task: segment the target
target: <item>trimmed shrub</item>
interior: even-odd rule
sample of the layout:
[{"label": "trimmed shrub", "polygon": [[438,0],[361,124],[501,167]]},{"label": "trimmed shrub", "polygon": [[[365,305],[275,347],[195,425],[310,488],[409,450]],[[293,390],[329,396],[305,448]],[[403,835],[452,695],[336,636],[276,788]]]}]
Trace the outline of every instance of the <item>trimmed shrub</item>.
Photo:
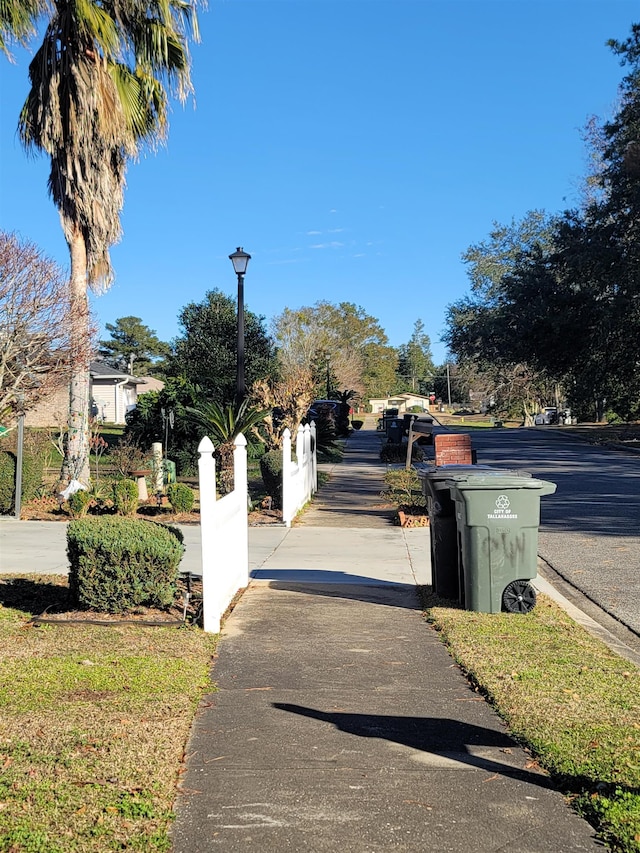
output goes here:
[{"label": "trimmed shrub", "polygon": [[130,479],[124,479],[115,482],[113,486],[113,499],[115,509],[118,515],[131,516],[136,512],[138,505],[138,490],[136,482]]},{"label": "trimmed shrub", "polygon": [[282,450],[271,450],[263,454],[259,459],[261,473],[266,492],[272,499],[274,509],[282,509]]},{"label": "trimmed shrub", "polygon": [[[25,433],[25,442],[23,450],[23,455],[21,500],[23,504],[35,498],[42,486],[45,463],[45,458],[38,445],[31,437],[29,433]],[[9,443],[15,438],[12,432],[11,438],[5,440],[4,447],[0,452],[0,514],[12,512],[15,506],[15,488],[17,457],[16,448]]]},{"label": "trimmed shrub", "polygon": [[69,585],[72,596],[80,607],[111,613],[123,613],[138,606],[167,607],[175,600],[179,564],[183,554],[182,534],[178,529],[142,520],[113,517],[101,517],[75,520],[69,523],[67,534],[67,553],[70,565]]},{"label": "trimmed shrub", "polygon": [[14,454],[4,450],[0,452],[0,513],[7,514],[11,512],[15,503],[15,487],[16,459]]},{"label": "trimmed shrub", "polygon": [[86,515],[90,505],[92,498],[91,494],[87,490],[81,489],[69,496],[67,504],[70,513],[73,518],[80,518]]},{"label": "trimmed shrub", "polygon": [[167,489],[167,494],[170,502],[176,513],[189,513],[193,508],[195,496],[193,491],[190,487],[183,483],[171,483]]}]

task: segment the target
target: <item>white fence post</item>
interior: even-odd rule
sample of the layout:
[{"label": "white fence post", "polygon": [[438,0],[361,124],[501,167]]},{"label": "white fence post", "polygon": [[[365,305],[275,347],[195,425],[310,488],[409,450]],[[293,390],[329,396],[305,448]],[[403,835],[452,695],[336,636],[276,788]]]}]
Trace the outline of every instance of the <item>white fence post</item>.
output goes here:
[{"label": "white fence post", "polygon": [[201,441],[198,447],[200,456],[198,464],[199,474],[200,516],[202,567],[203,601],[203,616],[204,630],[210,632],[218,632],[220,627],[215,598],[215,537],[216,473],[216,466],[214,456],[214,445],[206,435]]},{"label": "white fence post", "polygon": [[237,508],[235,516],[237,523],[236,554],[237,558],[237,576],[236,581],[239,589],[248,585],[249,581],[248,523],[248,500],[249,502],[247,467],[247,440],[241,432],[236,438],[234,450],[234,493],[237,497]]},{"label": "white fence post", "polygon": [[291,433],[288,428],[283,432],[282,454],[282,486],[283,500],[282,504],[283,520],[286,526],[290,526],[294,516],[311,498],[313,494],[317,489],[317,473],[315,439],[315,424],[308,425],[298,427],[296,435],[296,452],[297,460],[295,464],[291,457]]},{"label": "white fence post", "polygon": [[288,528],[291,524],[293,515],[291,488],[291,477],[293,464],[291,458],[291,433],[288,427],[284,429],[282,440],[282,507],[283,521]]},{"label": "white fence post", "polygon": [[311,437],[309,424],[305,424],[303,431],[303,445],[304,449],[303,454],[304,460],[303,475],[305,502],[309,501],[312,495],[312,482]]},{"label": "white fence post", "polygon": [[198,448],[200,456],[199,461],[200,511],[204,631],[214,633],[219,633],[221,618],[238,590],[248,585],[249,579],[248,540],[248,503],[246,438],[240,433],[236,438],[233,456],[234,466],[234,490],[230,493],[217,500],[215,484],[216,469],[213,444],[207,436],[203,438]]},{"label": "white fence post", "polygon": [[312,447],[313,447],[311,459],[312,469],[312,493],[316,493],[318,488],[317,467],[317,429],[315,421],[312,421],[310,425],[310,431]]}]

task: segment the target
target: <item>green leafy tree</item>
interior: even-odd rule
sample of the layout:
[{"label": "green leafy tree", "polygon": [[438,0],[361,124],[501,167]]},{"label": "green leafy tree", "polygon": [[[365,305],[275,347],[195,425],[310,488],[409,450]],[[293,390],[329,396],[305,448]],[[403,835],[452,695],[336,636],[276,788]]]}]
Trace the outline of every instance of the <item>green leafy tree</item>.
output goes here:
[{"label": "green leafy tree", "polygon": [[19,118],[19,136],[27,149],[45,153],[50,159],[49,191],[58,211],[70,254],[70,293],[72,328],[69,434],[63,465],[63,476],[89,481],[89,348],[90,328],[88,285],[99,291],[107,287],[113,279],[108,250],[121,236],[120,220],[127,162],[146,144],[153,145],[167,133],[168,94],[175,94],[183,101],[191,90],[187,37],[190,32],[197,38],[195,7],[187,0],[114,0],[108,3],[92,0],[80,3],[7,0],[0,5],[0,23],[4,36],[0,45],[6,50],[7,36],[26,41],[40,23],[45,36],[29,67],[30,88]]},{"label": "green leafy tree", "polygon": [[125,437],[135,443],[145,454],[149,455],[153,442],[162,442],[168,457],[176,462],[177,471],[182,475],[194,475],[197,470],[197,447],[202,436],[186,410],[199,405],[202,400],[202,391],[187,380],[173,377],[166,380],[164,388],[159,391],[150,391],[140,395],[135,408],[126,414],[127,427],[125,433]]},{"label": "green leafy tree", "polygon": [[[459,370],[471,370],[480,378],[483,394],[494,398],[504,411],[513,414],[515,409],[527,421],[545,401],[542,397],[562,375],[558,364],[553,365],[555,376],[551,374],[550,346],[556,348],[563,339],[556,340],[558,318],[550,307],[557,279],[549,264],[555,253],[555,220],[539,211],[532,211],[519,221],[506,226],[495,224],[488,240],[470,247],[462,256],[468,267],[472,293],[448,307],[448,329],[443,337],[457,361]],[[517,393],[519,404],[513,399]]]},{"label": "green leafy tree", "polygon": [[99,353],[109,364],[122,370],[127,370],[140,376],[153,375],[161,372],[162,368],[158,363],[158,359],[166,358],[172,353],[169,344],[161,341],[157,338],[156,333],[143,323],[139,317],[128,316],[116,320],[115,324],[107,323],[106,330],[112,335],[109,339],[101,340]]},{"label": "green leafy tree", "polygon": [[620,86],[619,106],[612,118],[603,123],[591,121],[587,133],[592,165],[582,206],[554,217],[530,215],[520,223],[494,229],[489,242],[471,247],[464,256],[470,266],[471,294],[449,308],[447,340],[453,352],[461,358],[472,359],[486,371],[512,372],[512,381],[522,374],[530,378],[532,392],[545,393],[544,388],[560,386],[578,417],[602,420],[607,410],[628,419],[640,415],[640,362],[637,343],[640,332],[640,57],[640,24],[633,24],[628,40],[608,44],[629,69]]},{"label": "green leafy tree", "polygon": [[425,333],[423,321],[419,319],[415,321],[412,335],[408,343],[401,345],[398,349],[398,372],[400,380],[407,383],[411,390],[424,394],[430,392],[435,370],[431,350],[431,342],[429,336]]},{"label": "green leafy tree", "polygon": [[[216,289],[207,293],[203,303],[189,303],[180,313],[179,321],[183,331],[174,343],[174,351],[167,363],[167,374],[175,376],[181,376],[202,388],[204,398],[222,405],[232,402],[235,398],[237,355],[237,317],[235,300]],[[273,345],[265,329],[263,318],[245,309],[245,372],[246,384],[249,389],[256,381],[267,378],[275,373],[276,363]]]}]

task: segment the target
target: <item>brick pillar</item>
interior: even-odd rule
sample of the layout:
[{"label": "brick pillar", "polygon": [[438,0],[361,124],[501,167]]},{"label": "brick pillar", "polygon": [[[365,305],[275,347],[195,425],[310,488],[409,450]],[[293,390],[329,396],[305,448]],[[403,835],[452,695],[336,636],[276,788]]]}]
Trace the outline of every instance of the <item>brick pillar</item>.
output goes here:
[{"label": "brick pillar", "polygon": [[435,466],[455,464],[475,464],[475,454],[472,449],[471,438],[470,434],[453,434],[446,433],[435,435],[434,439],[435,455]]}]

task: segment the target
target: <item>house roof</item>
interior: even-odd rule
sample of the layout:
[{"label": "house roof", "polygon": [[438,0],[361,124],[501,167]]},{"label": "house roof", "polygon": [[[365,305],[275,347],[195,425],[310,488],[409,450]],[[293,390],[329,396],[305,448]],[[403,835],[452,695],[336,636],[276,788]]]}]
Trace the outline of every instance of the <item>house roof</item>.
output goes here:
[{"label": "house roof", "polygon": [[388,399],[401,399],[416,398],[420,399],[429,400],[429,395],[420,394],[416,392],[403,392],[398,394],[388,395],[383,397],[371,398],[372,399],[379,399],[383,400]]},{"label": "house roof", "polygon": [[127,381],[131,384],[139,385],[144,383],[144,380],[131,375],[125,372],[119,370],[104,362],[92,361],[90,364],[90,372],[92,379],[116,379],[120,381]]},{"label": "house roof", "polygon": [[165,385],[163,381],[155,377],[149,376],[141,377],[142,387],[138,387],[138,394],[145,393],[149,391],[159,391],[163,389]]}]

